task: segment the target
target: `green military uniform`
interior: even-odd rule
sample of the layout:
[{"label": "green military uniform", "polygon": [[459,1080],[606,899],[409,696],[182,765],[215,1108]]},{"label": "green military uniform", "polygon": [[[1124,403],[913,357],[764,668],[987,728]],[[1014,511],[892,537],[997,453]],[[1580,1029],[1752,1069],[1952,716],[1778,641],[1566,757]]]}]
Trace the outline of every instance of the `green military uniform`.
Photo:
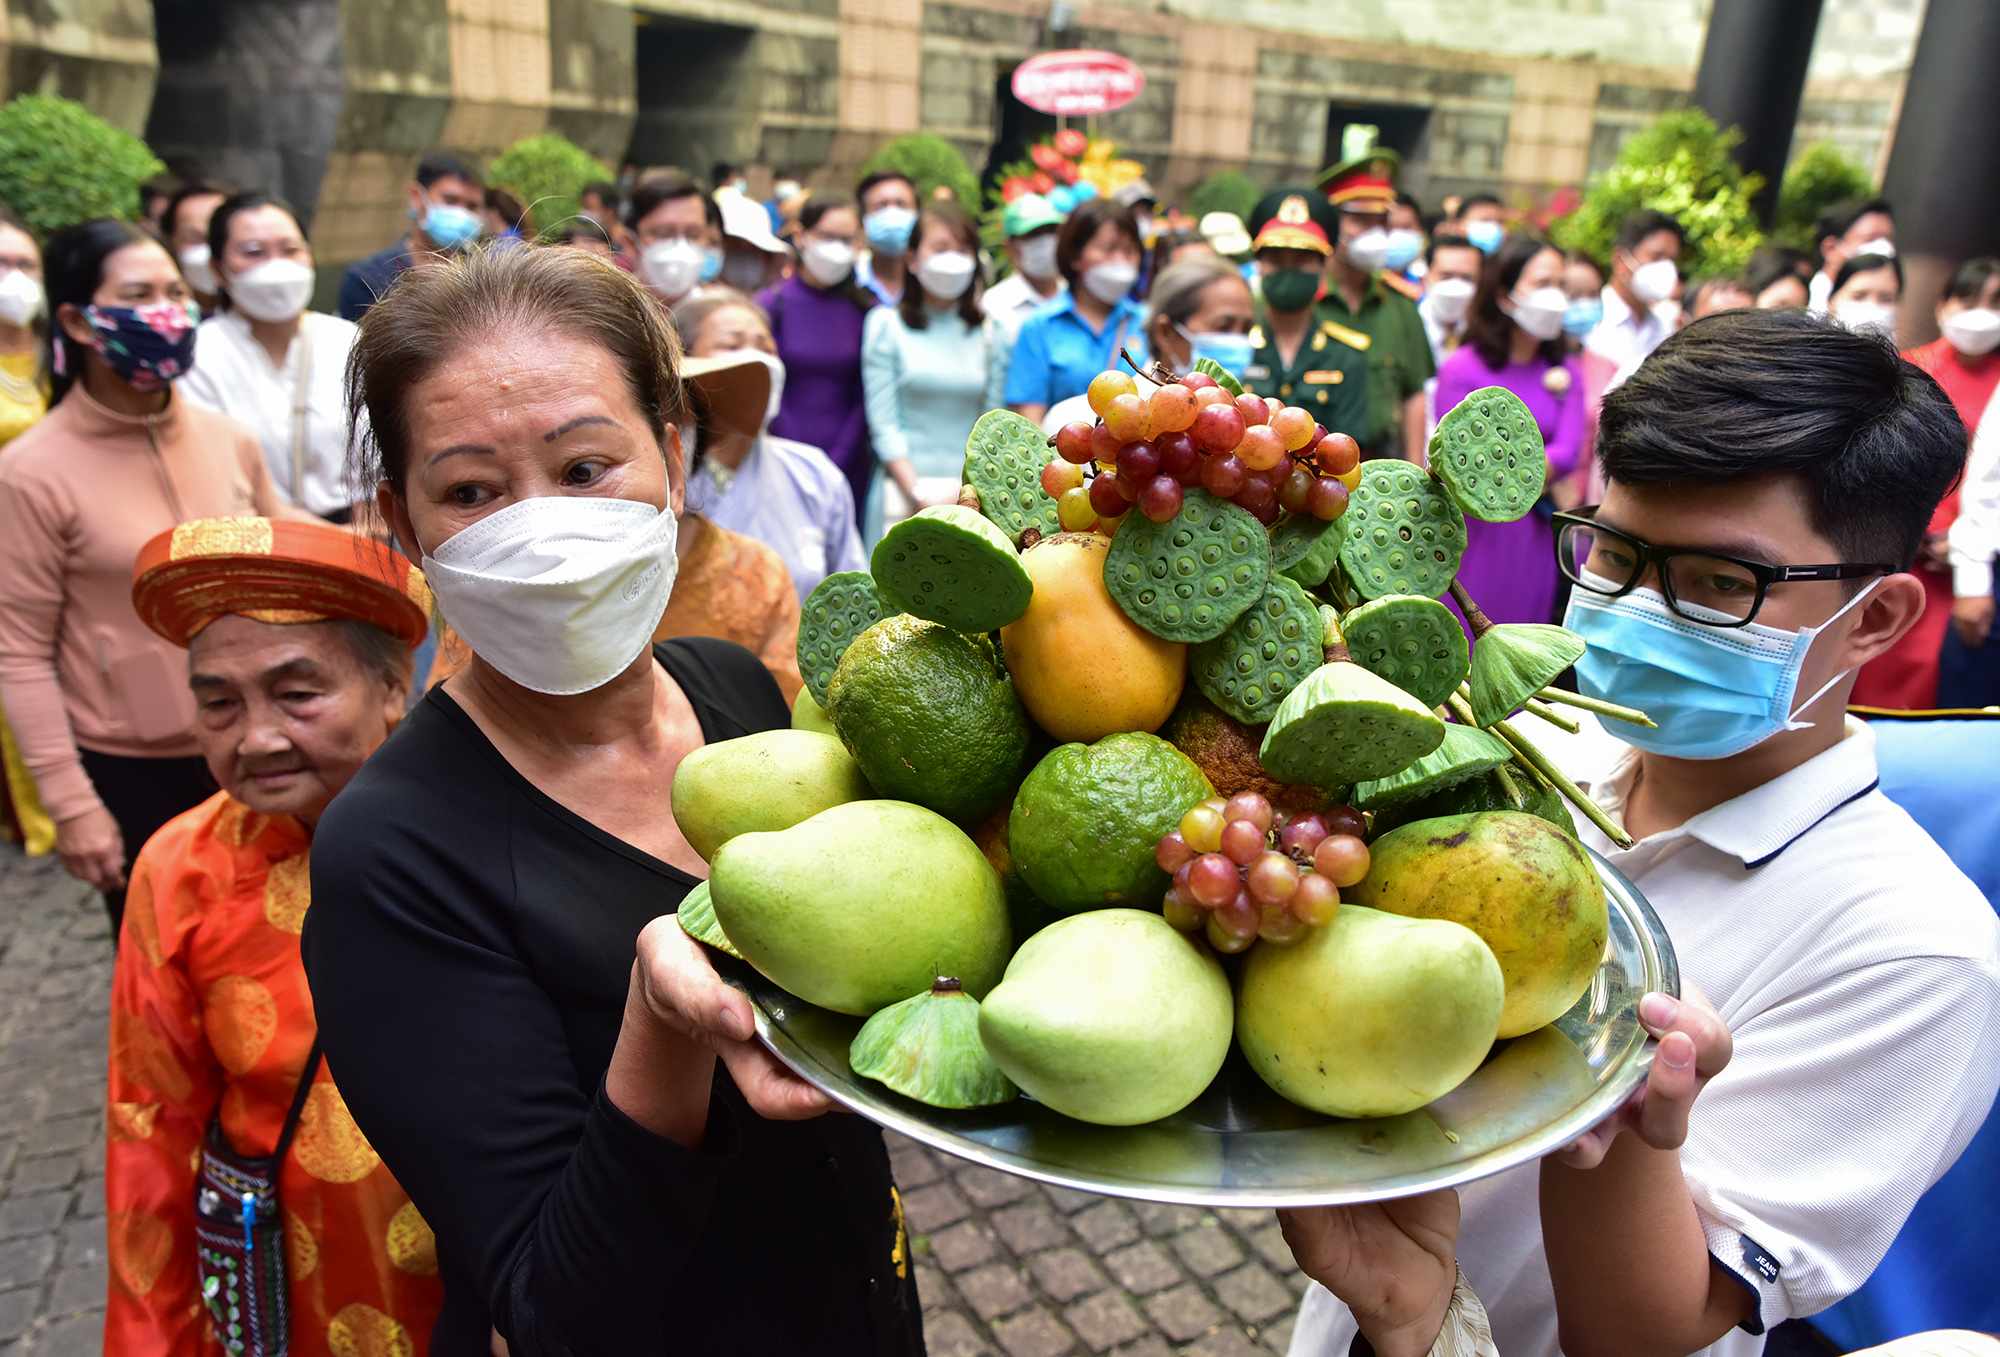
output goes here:
[{"label": "green military uniform", "polygon": [[1401,456],[1401,407],[1410,397],[1419,395],[1436,372],[1435,361],[1415,302],[1377,273],[1365,290],[1360,311],[1351,310],[1332,280],[1316,308],[1316,318],[1356,331],[1367,337],[1367,437],[1358,435],[1367,456]]},{"label": "green military uniform", "polygon": [[1370,377],[1366,351],[1372,346],[1368,336],[1331,321],[1321,320],[1300,345],[1291,365],[1284,365],[1277,344],[1262,323],[1252,329],[1249,336],[1256,353],[1242,375],[1243,386],[1251,392],[1305,408],[1329,431],[1346,433],[1360,441],[1368,426]]}]

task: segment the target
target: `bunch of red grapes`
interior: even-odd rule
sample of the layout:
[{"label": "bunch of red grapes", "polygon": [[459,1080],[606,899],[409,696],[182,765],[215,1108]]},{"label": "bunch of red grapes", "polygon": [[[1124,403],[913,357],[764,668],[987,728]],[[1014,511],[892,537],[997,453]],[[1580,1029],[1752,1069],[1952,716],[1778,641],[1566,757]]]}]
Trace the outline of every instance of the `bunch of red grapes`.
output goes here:
[{"label": "bunch of red grapes", "polygon": [[[1207,373],[1192,371],[1141,396],[1131,375],[1115,370],[1100,373],[1090,384],[1087,400],[1100,419],[1065,424],[1053,439],[1059,457],[1042,470],[1042,486],[1057,501],[1059,521],[1066,531],[1113,530],[1133,504],[1153,522],[1167,522],[1181,510],[1185,489],[1198,486],[1249,511],[1268,527],[1285,511],[1333,521],[1345,512],[1350,492],[1358,482],[1359,446],[1350,435],[1329,432],[1305,409],[1247,393],[1233,397]],[[1086,482],[1084,468],[1093,464],[1098,471]]]},{"label": "bunch of red grapes", "polygon": [[1212,797],[1195,805],[1157,845],[1156,862],[1174,877],[1163,903],[1164,918],[1183,933],[1204,930],[1213,948],[1226,954],[1243,951],[1259,938],[1282,946],[1297,941],[1310,928],[1331,922],[1340,907],[1340,890],[1358,883],[1368,874],[1371,852],[1362,838],[1366,825],[1360,812],[1347,806],[1278,818],[1266,797],[1254,792],[1241,792],[1230,798]]}]

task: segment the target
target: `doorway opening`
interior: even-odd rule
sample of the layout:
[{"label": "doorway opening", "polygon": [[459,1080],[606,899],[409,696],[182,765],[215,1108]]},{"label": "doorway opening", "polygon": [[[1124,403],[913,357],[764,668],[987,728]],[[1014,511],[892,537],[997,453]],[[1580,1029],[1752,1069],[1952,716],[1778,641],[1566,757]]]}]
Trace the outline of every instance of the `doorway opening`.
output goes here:
[{"label": "doorway opening", "polygon": [[743,164],[754,158],[760,80],[754,53],[756,29],[635,11],[636,116],[626,160],[642,168],[671,166],[702,180],[716,163]]}]

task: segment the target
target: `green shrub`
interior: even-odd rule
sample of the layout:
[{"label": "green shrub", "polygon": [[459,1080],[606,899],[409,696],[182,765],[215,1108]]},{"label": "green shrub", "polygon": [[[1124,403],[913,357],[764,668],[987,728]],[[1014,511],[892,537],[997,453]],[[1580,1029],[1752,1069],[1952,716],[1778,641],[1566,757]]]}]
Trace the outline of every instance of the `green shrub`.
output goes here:
[{"label": "green shrub", "polygon": [[487,173],[488,185],[510,189],[529,208],[540,235],[551,239],[580,211],[579,196],[585,183],[615,178],[609,168],[563,136],[552,133],[517,141],[490,164]]},{"label": "green shrub", "polygon": [[1650,208],[1674,215],[1687,235],[1687,244],[1679,260],[1683,274],[1692,277],[1738,272],[1763,238],[1751,200],[1764,183],[1761,176],[1744,172],[1729,154],[1742,135],[1734,129],[1724,132],[1701,110],[1689,109],[1666,112],[1625,144],[1612,167],[1587,188],[1578,209],[1552,222],[1552,235],[1557,244],[1605,261],[1612,253],[1617,226],[1629,213]]},{"label": "green shrub", "polygon": [[1816,252],[1818,245],[1816,227],[1819,216],[1834,204],[1850,198],[1874,196],[1875,188],[1869,173],[1833,144],[1822,142],[1807,147],[1785,172],[1781,184],[1776,223],[1771,234],[1778,243],[1807,252]]},{"label": "green shrub", "polygon": [[1247,222],[1261,195],[1257,186],[1247,175],[1235,170],[1224,170],[1211,175],[1193,190],[1188,199],[1187,212],[1197,220],[1211,212],[1229,212]]},{"label": "green shrub", "polygon": [[88,111],[83,105],[56,96],[25,94],[0,107],[0,196],[39,239],[64,227],[99,217],[139,219],[139,183],[165,169],[143,142]]},{"label": "green shrub", "polygon": [[916,188],[920,206],[931,200],[937,187],[947,187],[964,210],[977,216],[981,202],[977,180],[964,156],[953,143],[938,135],[918,133],[896,138],[880,148],[863,163],[857,175],[857,181],[878,170],[893,169],[908,177]]}]

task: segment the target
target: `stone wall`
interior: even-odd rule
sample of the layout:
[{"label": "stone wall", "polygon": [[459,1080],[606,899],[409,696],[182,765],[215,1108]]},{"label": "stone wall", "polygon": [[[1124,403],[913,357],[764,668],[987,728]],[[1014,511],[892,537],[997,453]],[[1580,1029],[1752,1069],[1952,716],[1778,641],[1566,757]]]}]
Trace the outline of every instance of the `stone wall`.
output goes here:
[{"label": "stone wall", "polygon": [[5,0],[0,22],[0,100],[19,93],[40,92],[77,100],[114,124],[137,135],[144,132],[153,98],[157,67],[152,4],[147,0]]}]

